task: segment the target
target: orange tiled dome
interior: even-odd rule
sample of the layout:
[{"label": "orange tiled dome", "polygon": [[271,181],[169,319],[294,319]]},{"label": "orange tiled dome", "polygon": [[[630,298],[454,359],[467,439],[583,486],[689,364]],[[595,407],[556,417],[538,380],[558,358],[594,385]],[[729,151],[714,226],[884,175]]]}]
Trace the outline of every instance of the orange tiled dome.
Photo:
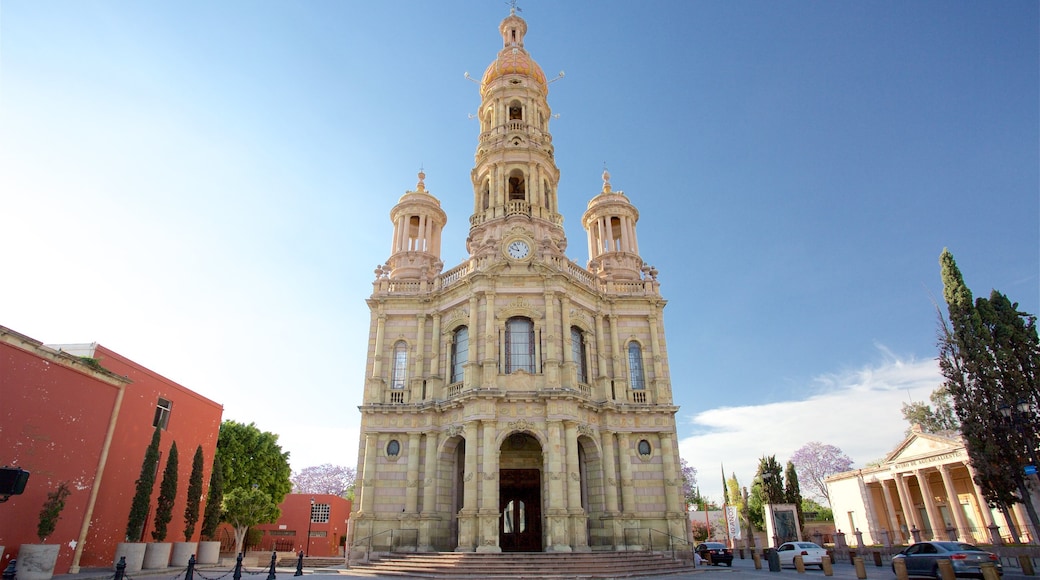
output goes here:
[{"label": "orange tiled dome", "polygon": [[547,84],[545,75],[541,68],[524,49],[516,47],[508,47],[500,51],[497,59],[490,64],[484,73],[481,84],[482,92],[484,92],[492,82],[506,75],[515,74],[527,76],[533,79],[542,93],[547,92]]}]

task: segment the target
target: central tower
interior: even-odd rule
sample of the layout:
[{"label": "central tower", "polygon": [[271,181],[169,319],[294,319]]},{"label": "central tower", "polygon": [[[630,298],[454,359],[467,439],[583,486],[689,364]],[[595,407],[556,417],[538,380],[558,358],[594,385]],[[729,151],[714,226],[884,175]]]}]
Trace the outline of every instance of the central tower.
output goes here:
[{"label": "central tower", "polygon": [[373,286],[358,465],[359,485],[350,524],[351,558],[390,549],[477,551],[577,551],[630,549],[647,541],[680,543],[686,536],[670,379],[657,272],[639,254],[636,231],[639,214],[624,192],[612,189],[608,173],[581,219],[588,241],[588,260],[584,266],[570,261],[558,203],[559,171],[554,161],[546,76],[524,47],[527,23],[512,11],[499,26],[503,46],[480,80],[480,127],[472,176],[474,202],[466,244],[468,259],[444,272],[440,254],[441,234],[448,218],[420,172],[417,186],[403,195],[389,213],[394,226],[389,259],[376,268]]}]

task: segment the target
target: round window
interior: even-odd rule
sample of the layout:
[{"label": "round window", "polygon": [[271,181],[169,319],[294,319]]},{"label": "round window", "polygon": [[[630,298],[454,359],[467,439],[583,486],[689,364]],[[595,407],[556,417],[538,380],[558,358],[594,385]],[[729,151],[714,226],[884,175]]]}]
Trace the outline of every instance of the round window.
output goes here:
[{"label": "round window", "polygon": [[652,452],[650,443],[646,440],[640,440],[638,444],[638,453],[642,456],[650,456]]},{"label": "round window", "polygon": [[400,451],[400,443],[396,439],[390,441],[387,446],[386,450],[387,456],[391,457],[395,457],[399,455]]}]

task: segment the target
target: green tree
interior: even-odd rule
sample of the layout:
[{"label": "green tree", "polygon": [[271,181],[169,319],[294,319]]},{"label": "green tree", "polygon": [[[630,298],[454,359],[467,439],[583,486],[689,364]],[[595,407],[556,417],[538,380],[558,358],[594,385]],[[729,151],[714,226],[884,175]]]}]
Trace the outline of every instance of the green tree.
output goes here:
[{"label": "green tree", "polygon": [[939,433],[945,431],[958,431],[960,427],[949,391],[944,385],[940,385],[930,395],[931,405],[920,401],[902,404],[902,415],[909,425],[906,431],[906,436],[910,434],[914,425],[920,425],[923,432],[930,433]]},{"label": "green tree", "polygon": [[786,502],[795,505],[800,529],[804,529],[805,518],[802,506],[803,499],[801,493],[797,474],[794,463],[789,460],[786,465],[785,474],[785,496]]},{"label": "green tree", "polygon": [[198,445],[193,458],[192,467],[187,490],[187,502],[184,514],[184,533],[185,541],[189,542],[194,534],[196,524],[199,518],[200,504],[203,488],[203,479],[204,459],[202,447]]},{"label": "green tree", "polygon": [[200,537],[207,540],[214,540],[221,520],[223,495],[224,494],[223,473],[219,456],[214,456],[206,501]]},{"label": "green tree", "polygon": [[178,454],[176,442],[172,442],[160,487],[153,530],[151,536],[157,542],[165,541],[169,523],[172,519],[172,512],[176,498],[178,479]]},{"label": "green tree", "polygon": [[228,420],[222,423],[218,438],[217,451],[222,469],[225,495],[236,489],[258,489],[266,493],[276,504],[280,504],[292,487],[288,452],[283,452],[278,443],[278,436],[269,432],[262,432],[252,422],[248,425]]},{"label": "green tree", "polygon": [[743,498],[741,492],[741,488],[735,473],[731,473],[731,477],[726,480],[727,504],[737,507],[738,514],[739,513],[743,512],[744,506]]},{"label": "green tree", "polygon": [[774,456],[761,457],[758,472],[761,478],[762,484],[763,502],[769,504],[775,504],[784,503],[786,498],[782,473],[784,471]]},{"label": "green tree", "polygon": [[801,503],[802,511],[807,519],[812,515],[812,518],[816,521],[827,521],[832,522],[834,521],[832,508],[823,506],[811,498],[803,498]]},{"label": "green tree", "polygon": [[277,504],[268,493],[258,488],[230,488],[224,496],[222,505],[224,521],[232,525],[235,529],[236,553],[242,553],[245,536],[250,527],[258,524],[275,522],[280,517],[280,511]]},{"label": "green tree", "polygon": [[[1035,316],[1018,311],[1017,305],[994,289],[989,299],[979,298],[974,302],[951,253],[944,249],[940,261],[949,321],[940,317],[939,356],[940,368],[957,415],[968,454],[976,474],[975,481],[981,488],[988,504],[999,509],[1007,516],[1012,504],[1024,501],[1034,529],[1040,529],[1040,522],[1031,500],[1022,467],[1035,453],[1040,422],[1035,410],[1040,408],[1040,341],[1037,336]],[[1011,529],[1013,539],[1018,543],[1017,530]],[[1034,412],[1017,413],[1020,407]]]},{"label": "green tree", "polygon": [[126,542],[139,542],[143,539],[145,523],[150,510],[150,501],[154,486],[156,473],[160,457],[159,450],[161,435],[161,427],[156,426],[150,444],[146,449],[139,477],[136,482],[135,494],[132,500],[125,537]]}]

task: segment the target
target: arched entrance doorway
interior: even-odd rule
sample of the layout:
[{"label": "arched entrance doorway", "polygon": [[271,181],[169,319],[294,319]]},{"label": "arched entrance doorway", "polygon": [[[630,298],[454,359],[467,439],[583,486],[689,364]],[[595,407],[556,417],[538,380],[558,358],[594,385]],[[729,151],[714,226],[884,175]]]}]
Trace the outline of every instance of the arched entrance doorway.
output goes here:
[{"label": "arched entrance doorway", "polygon": [[543,546],[542,533],[542,448],[537,439],[526,433],[517,432],[510,435],[505,439],[500,449],[499,492],[500,507],[499,546],[505,552],[541,551]]}]

